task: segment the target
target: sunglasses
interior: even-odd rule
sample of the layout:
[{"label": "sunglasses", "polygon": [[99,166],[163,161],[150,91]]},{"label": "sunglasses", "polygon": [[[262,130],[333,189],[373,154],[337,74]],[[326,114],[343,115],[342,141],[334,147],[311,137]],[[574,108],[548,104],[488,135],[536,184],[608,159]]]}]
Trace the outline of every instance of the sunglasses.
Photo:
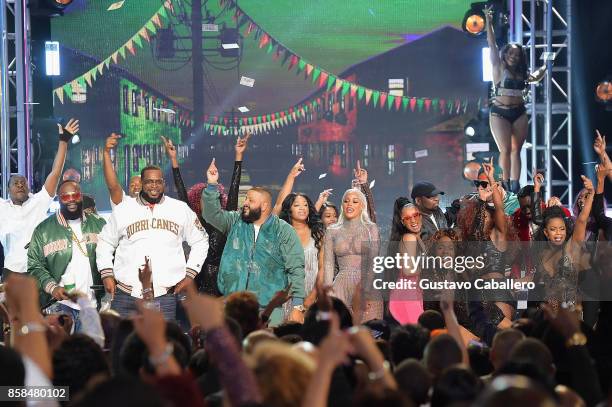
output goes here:
[{"label": "sunglasses", "polygon": [[70,193],[64,193],[59,195],[60,201],[64,203],[70,202],[73,201],[77,201],[81,199],[81,193],[79,192],[72,192]]},{"label": "sunglasses", "polygon": [[412,216],[407,216],[402,218],[402,222],[408,222],[414,219],[415,220],[419,220],[422,214],[418,213]]},{"label": "sunglasses", "polygon": [[487,187],[489,186],[489,182],[488,181],[474,180],[473,182],[476,187],[488,188]]}]

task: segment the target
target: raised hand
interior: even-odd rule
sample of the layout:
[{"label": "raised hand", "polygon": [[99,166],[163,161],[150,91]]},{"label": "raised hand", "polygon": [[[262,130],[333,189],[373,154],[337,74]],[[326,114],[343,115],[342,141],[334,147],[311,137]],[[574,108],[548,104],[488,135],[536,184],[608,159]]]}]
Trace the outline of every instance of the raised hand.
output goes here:
[{"label": "raised hand", "polygon": [[248,145],[248,141],[251,136],[251,133],[248,133],[243,137],[238,136],[235,147],[234,146],[235,152],[235,161],[242,161],[244,153],[246,150]]},{"label": "raised hand", "polygon": [[79,130],[79,120],[71,118],[65,126],[60,125],[62,124],[57,123],[60,141],[69,142],[73,135],[77,134]]},{"label": "raised hand", "polygon": [[605,136],[602,136],[598,129],[597,131],[596,129],[596,137],[593,146],[594,150],[599,156],[603,155],[606,151],[606,143]]},{"label": "raised hand", "polygon": [[562,204],[559,198],[555,196],[554,196],[550,198],[547,203],[547,207],[558,206],[562,207]]},{"label": "raised hand", "polygon": [[139,311],[139,315],[133,318],[134,331],[145,344],[150,351],[157,350],[164,350],[167,341],[166,336],[166,323],[162,313],[150,306],[151,304],[144,301],[138,301],[137,306]]},{"label": "raised hand", "polygon": [[317,199],[323,203],[328,201],[328,199],[332,194],[333,189],[326,189],[319,194],[319,199]]},{"label": "raised hand", "polygon": [[544,175],[540,173],[536,173],[536,174],[533,180],[534,182],[534,190],[535,192],[539,192],[541,189],[541,187],[544,182]]},{"label": "raised hand", "polygon": [[599,164],[595,167],[597,179],[602,181],[610,174],[612,170],[605,165],[603,164]]},{"label": "raised hand", "polygon": [[206,173],[207,177],[207,180],[208,184],[217,184],[219,179],[219,173],[217,168],[215,164],[215,159],[214,157]]},{"label": "raised hand", "polygon": [[581,175],[581,178],[583,182],[584,187],[587,191],[589,193],[593,193],[594,189],[594,187],[592,182],[590,179],[583,175]]},{"label": "raised hand", "polygon": [[223,326],[224,324],[223,304],[221,299],[206,295],[199,295],[193,283],[187,285],[185,290],[187,297],[183,304],[189,317],[192,326],[199,326],[206,331]]},{"label": "raised hand", "polygon": [[487,19],[491,19],[493,16],[493,6],[489,4],[484,7],[483,12],[485,16]]},{"label": "raised hand", "polygon": [[109,152],[113,149],[117,147],[118,143],[118,141],[121,137],[121,135],[114,133],[113,133],[108,137],[107,138],[105,144],[105,152]]},{"label": "raised hand", "polygon": [[151,286],[152,282],[151,280],[152,276],[152,271],[150,265],[150,260],[148,256],[145,256],[145,263],[138,269],[138,273],[139,281],[141,282],[143,289],[148,288]]},{"label": "raised hand", "polygon": [[368,177],[368,175],[367,170],[363,169],[360,164],[360,160],[357,160],[357,164],[355,169],[354,170],[354,176],[357,180],[359,184],[363,184],[367,183]]},{"label": "raised hand", "polygon": [[494,170],[495,172],[493,161],[493,157],[491,157],[490,162],[490,163],[483,162],[482,166],[487,177],[491,183],[495,181],[494,178]]},{"label": "raised hand", "polygon": [[299,158],[299,159],[295,165],[294,165],[290,171],[289,175],[295,178],[301,174],[305,169],[304,165],[302,164],[303,158]]},{"label": "raised hand", "polygon": [[160,136],[164,145],[166,153],[171,160],[176,160],[177,154],[176,148],[173,144],[172,140],[163,136]]}]

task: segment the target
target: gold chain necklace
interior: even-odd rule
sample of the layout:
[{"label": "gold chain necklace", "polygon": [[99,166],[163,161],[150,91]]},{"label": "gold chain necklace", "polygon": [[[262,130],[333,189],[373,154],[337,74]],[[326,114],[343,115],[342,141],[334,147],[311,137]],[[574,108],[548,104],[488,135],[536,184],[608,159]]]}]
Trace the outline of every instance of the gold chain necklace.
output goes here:
[{"label": "gold chain necklace", "polygon": [[[72,239],[76,244],[81,252],[85,257],[89,257],[86,250],[85,251],[81,245],[81,242],[78,238],[73,230],[69,225],[68,227],[70,230],[72,235]],[[86,240],[81,241],[84,243],[86,243]]]}]

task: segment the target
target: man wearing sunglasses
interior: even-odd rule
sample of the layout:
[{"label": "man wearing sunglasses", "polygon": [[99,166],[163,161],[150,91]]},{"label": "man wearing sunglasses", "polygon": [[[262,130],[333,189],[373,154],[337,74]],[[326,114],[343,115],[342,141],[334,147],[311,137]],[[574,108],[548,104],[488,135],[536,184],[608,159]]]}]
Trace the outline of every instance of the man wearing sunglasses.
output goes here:
[{"label": "man wearing sunglasses", "polygon": [[60,209],[55,215],[48,218],[38,225],[34,231],[28,250],[28,272],[38,280],[41,293],[41,305],[49,304],[53,300],[57,301],[47,310],[52,313],[65,313],[71,315],[75,322],[75,332],[80,330],[79,312],[80,307],[69,299],[68,293],[73,290],[86,294],[91,306],[96,308],[97,302],[91,286],[102,284],[96,265],[96,256],[97,236],[105,224],[103,219],[94,214],[84,214],[83,209],[83,196],[78,183],[72,180],[62,181],[58,190]]},{"label": "man wearing sunglasses", "polygon": [[421,239],[425,241],[438,230],[448,228],[447,220],[443,212],[439,206],[440,196],[445,194],[436,188],[433,183],[421,181],[415,184],[411,192],[412,199],[422,215]]},{"label": "man wearing sunglasses", "polygon": [[[151,294],[154,298],[154,303],[162,312],[167,320],[176,320],[176,294],[181,294],[198,274],[202,267],[208,252],[208,236],[195,214],[184,202],[165,196],[165,183],[162,170],[155,166],[148,166],[141,171],[142,191],[135,199],[125,200],[113,209],[111,218],[100,234],[97,249],[97,262],[106,291],[112,296],[111,308],[119,313],[122,317],[126,317],[137,310],[136,301]],[[139,278],[139,269],[143,267],[145,257],[149,258],[153,287],[144,287]],[[187,261],[183,248],[184,240],[191,248]]]},{"label": "man wearing sunglasses", "polygon": [[[474,199],[479,198],[484,201],[488,202],[491,206],[493,205],[492,200],[493,193],[487,177],[483,169],[481,168],[478,173],[478,178],[472,182],[476,189],[475,193],[467,194],[466,199]],[[502,188],[502,195],[505,214],[509,216],[514,214],[515,212],[520,206],[517,195],[510,191],[507,191]],[[501,168],[496,166],[495,169],[495,179],[501,179]]]},{"label": "man wearing sunglasses", "polygon": [[9,180],[9,200],[0,199],[0,241],[4,251],[5,257],[3,273],[3,281],[7,278],[10,272],[26,273],[27,269],[27,247],[35,227],[46,218],[48,209],[53,199],[63,168],[68,147],[68,142],[79,129],[79,121],[71,118],[65,126],[58,124],[59,142],[52,168],[46,179],[44,186],[38,193],[32,194],[29,189],[27,179],[21,175],[12,175]]}]

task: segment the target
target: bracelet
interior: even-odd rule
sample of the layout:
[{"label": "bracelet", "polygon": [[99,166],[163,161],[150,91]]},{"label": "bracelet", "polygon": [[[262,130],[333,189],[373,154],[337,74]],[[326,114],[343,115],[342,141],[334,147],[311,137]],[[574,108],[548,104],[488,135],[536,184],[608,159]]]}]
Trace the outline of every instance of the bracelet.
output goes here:
[{"label": "bracelet", "polygon": [[316,320],[319,321],[327,321],[331,320],[331,312],[327,311],[318,311],[316,315]]},{"label": "bracelet", "polygon": [[578,346],[582,346],[586,345],[587,341],[587,338],[584,333],[580,332],[576,332],[566,341],[565,345],[569,348],[569,347]]},{"label": "bracelet", "polygon": [[44,324],[36,322],[30,322],[22,325],[18,332],[19,335],[23,336],[36,332],[46,332],[47,328]]},{"label": "bracelet", "polygon": [[152,292],[154,290],[151,288],[146,288],[142,290],[142,291],[143,296],[144,294]]},{"label": "bracelet", "polygon": [[151,356],[149,356],[149,360],[152,365],[157,366],[161,365],[167,362],[170,357],[173,354],[174,348],[173,344],[169,341],[166,345],[164,352],[159,356],[155,357]]},{"label": "bracelet", "polygon": [[372,372],[372,371],[368,373],[368,379],[371,381],[376,381],[382,379],[389,370],[390,367],[388,361],[384,360],[382,367],[378,370],[374,372]]}]

